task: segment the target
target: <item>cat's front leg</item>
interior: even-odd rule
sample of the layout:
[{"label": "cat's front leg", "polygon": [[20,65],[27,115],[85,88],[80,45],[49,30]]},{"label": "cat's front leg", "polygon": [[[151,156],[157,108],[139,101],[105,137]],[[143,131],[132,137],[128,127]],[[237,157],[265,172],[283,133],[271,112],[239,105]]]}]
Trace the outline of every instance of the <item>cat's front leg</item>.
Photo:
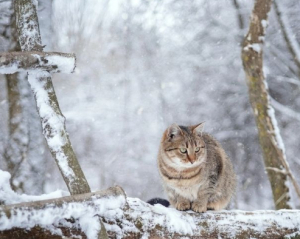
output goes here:
[{"label": "cat's front leg", "polygon": [[191,203],[191,209],[196,212],[205,212],[207,211],[208,197],[207,195],[203,195],[199,197],[196,200]]},{"label": "cat's front leg", "polygon": [[169,189],[168,192],[168,197],[171,205],[175,207],[178,210],[183,211],[191,209],[191,202],[187,199],[181,196],[174,191]]},{"label": "cat's front leg", "polygon": [[182,197],[179,197],[177,200],[176,204],[175,205],[176,209],[182,211],[188,210],[191,209],[191,204],[189,200]]}]

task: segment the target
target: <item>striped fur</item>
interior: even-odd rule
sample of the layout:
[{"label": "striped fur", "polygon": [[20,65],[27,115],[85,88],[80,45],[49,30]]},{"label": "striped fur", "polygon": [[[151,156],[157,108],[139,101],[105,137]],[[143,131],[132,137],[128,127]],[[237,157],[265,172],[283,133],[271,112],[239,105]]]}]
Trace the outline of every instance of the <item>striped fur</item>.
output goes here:
[{"label": "striped fur", "polygon": [[197,212],[204,212],[208,209],[216,210],[220,210],[226,207],[235,191],[236,183],[236,177],[230,160],[219,143],[209,134],[202,132],[203,127],[203,123],[198,125],[185,127],[174,124],[169,127],[164,133],[161,142],[158,157],[158,168],[167,194],[171,205],[180,210],[187,210],[191,209]]}]

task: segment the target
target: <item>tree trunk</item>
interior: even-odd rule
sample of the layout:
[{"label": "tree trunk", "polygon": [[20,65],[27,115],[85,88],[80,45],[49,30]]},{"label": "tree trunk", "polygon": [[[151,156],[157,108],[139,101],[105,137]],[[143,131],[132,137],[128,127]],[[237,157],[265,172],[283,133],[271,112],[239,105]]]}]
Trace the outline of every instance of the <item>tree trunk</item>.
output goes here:
[{"label": "tree trunk", "polygon": [[[60,110],[50,75],[47,71],[40,71],[36,72],[30,71],[28,77],[29,82],[34,93],[38,110],[42,124],[43,132],[52,155],[55,159],[69,190],[72,195],[90,192],[89,186],[78,162],[67,133],[65,125],[65,119]],[[22,51],[38,51],[42,52],[43,47],[42,45],[36,9],[36,7],[33,3],[33,0],[19,0],[14,2],[14,5],[16,17],[16,23],[19,40]]]},{"label": "tree trunk", "polygon": [[4,157],[7,165],[7,169],[12,175],[10,182],[12,187],[15,191],[24,193],[24,189],[23,185],[26,180],[26,175],[24,175],[24,171],[19,171],[20,167],[27,155],[29,140],[29,136],[27,120],[24,116],[24,108],[22,102],[21,96],[22,84],[21,79],[18,78],[19,73],[12,74],[6,75],[7,89],[8,100],[9,116],[9,138],[7,147],[5,149]]},{"label": "tree trunk", "polygon": [[250,102],[253,109],[258,131],[260,144],[263,152],[264,161],[267,171],[273,194],[273,197],[276,209],[290,208],[289,202],[290,198],[289,193],[289,189],[287,185],[287,178],[286,171],[280,170],[284,168],[285,157],[284,146],[279,131],[273,108],[270,104],[267,84],[263,72],[263,53],[262,48],[264,40],[266,28],[268,23],[267,20],[268,14],[271,8],[272,0],[256,0],[251,17],[249,30],[244,39],[242,53],[242,59],[249,91]]},{"label": "tree trunk", "polygon": [[[36,169],[39,165],[44,165],[41,152],[43,151],[42,133],[40,129],[35,128],[36,123],[38,123],[37,112],[30,112],[30,108],[35,106],[33,97],[30,93],[29,95],[30,89],[27,79],[27,74],[21,73],[10,72],[16,74],[9,74],[5,75],[6,79],[8,102],[8,119],[9,139],[4,154],[7,169],[11,174],[11,186],[15,191],[20,192],[34,194],[39,194],[43,193],[44,177],[45,168],[39,168],[38,173]],[[15,24],[15,18],[13,13],[10,13],[10,33],[8,37],[9,41],[9,51],[21,51],[20,46],[17,41],[17,34]],[[0,71],[5,60],[0,53]],[[33,159],[39,157],[39,164],[32,164]],[[32,146],[32,140],[34,137],[34,149]],[[8,55],[12,53],[4,53]]]},{"label": "tree trunk", "polygon": [[[160,205],[152,206],[138,199],[132,198],[127,198],[124,192],[120,187],[116,186],[103,191],[42,201],[23,203],[0,207],[0,239],[46,238],[101,238],[100,231],[105,227],[110,238],[270,238],[274,239],[286,236],[290,238],[300,238],[300,210],[269,211],[227,211],[215,212],[209,211],[205,213],[181,212],[171,208],[166,208]],[[99,222],[100,218],[104,222],[104,226]]]}]

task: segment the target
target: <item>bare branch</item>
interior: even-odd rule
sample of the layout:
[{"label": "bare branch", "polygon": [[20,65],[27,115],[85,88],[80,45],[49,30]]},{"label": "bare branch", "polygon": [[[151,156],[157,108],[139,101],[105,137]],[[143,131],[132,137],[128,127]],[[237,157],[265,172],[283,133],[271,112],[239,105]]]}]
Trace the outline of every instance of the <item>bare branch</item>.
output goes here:
[{"label": "bare branch", "polygon": [[271,98],[271,102],[274,108],[279,111],[285,115],[286,115],[299,121],[300,121],[300,113],[297,112],[289,108],[288,107],[281,104],[277,101],[275,99]]},{"label": "bare branch", "polygon": [[289,174],[285,171],[287,170],[284,170],[272,167],[265,167],[266,170],[271,170],[278,173],[282,173],[282,174],[286,175]]},{"label": "bare branch", "polygon": [[298,43],[295,38],[295,37],[292,33],[291,29],[282,9],[280,1],[276,0],[274,0],[274,3],[276,15],[286,43],[291,54],[292,54],[294,61],[300,71],[300,48]]},{"label": "bare branch", "polygon": [[298,87],[300,87],[300,83],[299,80],[297,80],[291,77],[283,76],[273,75],[271,75],[269,76],[273,77],[278,81],[282,82],[286,82],[294,85]]},{"label": "bare branch", "polygon": [[240,5],[238,1],[239,0],[232,0],[234,6],[237,12],[238,22],[240,31],[241,29],[242,31],[245,27],[244,20],[242,14],[241,15]]}]

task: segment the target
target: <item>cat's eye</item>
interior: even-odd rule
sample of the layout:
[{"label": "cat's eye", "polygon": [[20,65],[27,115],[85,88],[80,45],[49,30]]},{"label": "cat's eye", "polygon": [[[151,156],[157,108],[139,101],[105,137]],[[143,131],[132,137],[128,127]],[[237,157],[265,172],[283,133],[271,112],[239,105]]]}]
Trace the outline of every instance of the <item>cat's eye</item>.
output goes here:
[{"label": "cat's eye", "polygon": [[185,148],[180,148],[180,152],[182,153],[186,153],[187,151],[187,149]]},{"label": "cat's eye", "polygon": [[200,151],[200,147],[196,147],[195,150],[195,152],[199,152]]}]

